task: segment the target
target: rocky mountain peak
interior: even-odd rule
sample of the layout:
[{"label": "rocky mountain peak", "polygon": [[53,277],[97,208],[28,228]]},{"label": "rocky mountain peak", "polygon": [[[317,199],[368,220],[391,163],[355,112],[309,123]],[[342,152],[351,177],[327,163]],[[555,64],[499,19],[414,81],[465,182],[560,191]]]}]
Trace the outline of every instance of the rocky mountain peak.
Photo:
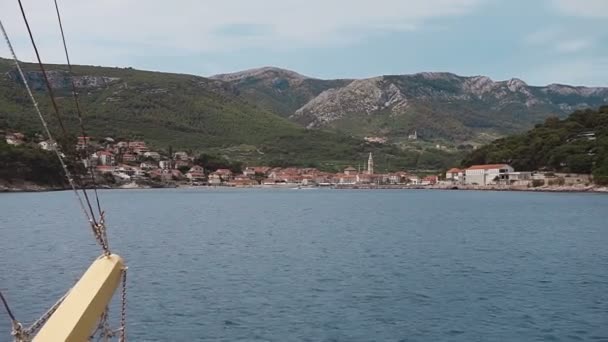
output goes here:
[{"label": "rocky mountain peak", "polygon": [[475,76],[466,79],[463,83],[463,91],[471,93],[479,97],[494,90],[496,86],[496,84],[493,80],[488,77],[484,76]]},{"label": "rocky mountain peak", "polygon": [[289,79],[294,80],[299,80],[310,79],[310,77],[302,75],[294,71],[289,70],[275,67],[270,67],[265,67],[250,69],[233,73],[220,74],[211,76],[211,78],[229,82],[239,81],[250,78],[260,78],[264,79],[281,78]]},{"label": "rocky mountain peak", "polygon": [[446,72],[423,72],[419,73],[413,75],[415,76],[419,76],[425,79],[430,80],[450,80],[459,79],[459,76],[456,75],[452,73]]},{"label": "rocky mountain peak", "polygon": [[525,82],[520,79],[516,78],[513,78],[505,82],[509,90],[513,92],[520,92],[528,87],[528,86]]}]

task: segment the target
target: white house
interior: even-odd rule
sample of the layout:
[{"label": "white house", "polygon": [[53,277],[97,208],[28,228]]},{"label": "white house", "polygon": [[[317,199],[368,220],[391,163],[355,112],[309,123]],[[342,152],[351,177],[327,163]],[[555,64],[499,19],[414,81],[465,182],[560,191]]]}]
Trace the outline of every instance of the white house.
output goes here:
[{"label": "white house", "polygon": [[148,151],[143,153],[144,157],[153,159],[157,161],[160,160],[161,157],[159,153],[158,152]]},{"label": "white house", "polygon": [[169,160],[160,160],[159,163],[159,168],[162,169],[169,169],[171,166],[171,161]]},{"label": "white house", "polygon": [[40,148],[47,151],[51,151],[55,149],[56,144],[50,140],[46,140],[44,141],[38,143],[38,144]]},{"label": "white house", "polygon": [[195,165],[187,172],[185,176],[191,181],[202,181],[206,179],[206,176],[204,172],[204,168],[200,166],[196,165]]},{"label": "white house", "polygon": [[480,185],[484,186],[487,185],[500,183],[500,180],[508,179],[508,174],[514,172],[514,168],[507,164],[489,164],[485,165],[474,165],[466,169],[464,173],[464,183],[472,185]]},{"label": "white house", "polygon": [[446,173],[446,180],[456,182],[458,182],[460,177],[459,177],[462,170],[458,168],[450,168]]},{"label": "white house", "polygon": [[115,163],[115,158],[113,154],[107,151],[97,151],[95,154],[98,159],[99,166],[100,165],[114,165]]},{"label": "white house", "polygon": [[147,161],[143,161],[145,162],[140,163],[140,168],[146,170],[156,169],[158,166],[157,164],[152,162]]},{"label": "white house", "polygon": [[173,155],[173,159],[176,160],[188,161],[189,159],[189,155],[185,152],[175,152]]}]

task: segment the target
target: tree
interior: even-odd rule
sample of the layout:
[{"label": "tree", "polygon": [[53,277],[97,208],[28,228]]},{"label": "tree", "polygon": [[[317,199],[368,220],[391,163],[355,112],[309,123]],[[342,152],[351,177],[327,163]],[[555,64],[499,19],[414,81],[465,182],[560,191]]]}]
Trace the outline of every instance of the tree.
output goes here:
[{"label": "tree", "polygon": [[575,173],[584,173],[588,174],[591,173],[592,165],[593,162],[592,157],[586,154],[577,154],[575,155],[571,155],[566,158],[566,161],[569,171]]},{"label": "tree", "polygon": [[598,184],[599,185],[608,185],[608,158],[604,158],[601,162],[598,163],[593,171],[593,177],[594,183]]},{"label": "tree", "polygon": [[188,166],[182,166],[178,167],[178,169],[182,174],[186,174],[190,169],[190,167]]}]

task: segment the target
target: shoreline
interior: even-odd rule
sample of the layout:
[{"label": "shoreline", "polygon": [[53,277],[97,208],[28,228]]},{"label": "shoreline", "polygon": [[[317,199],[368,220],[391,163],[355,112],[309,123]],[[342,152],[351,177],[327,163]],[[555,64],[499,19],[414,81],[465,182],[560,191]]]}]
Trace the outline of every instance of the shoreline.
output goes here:
[{"label": "shoreline", "polygon": [[[156,189],[168,188],[189,189],[212,189],[223,188],[246,189],[292,189],[296,190],[319,189],[352,190],[434,190],[467,191],[494,191],[517,192],[544,192],[567,193],[593,193],[608,194],[608,187],[604,186],[559,186],[527,187],[483,186],[465,186],[461,185],[455,186],[438,185],[422,186],[392,185],[368,185],[364,184],[358,185],[312,186],[304,186],[296,184],[290,184],[235,186],[222,185],[216,186],[195,186],[187,184],[142,184],[128,183],[123,185],[111,186],[104,185],[97,188],[101,190]],[[0,193],[48,192],[70,190],[70,187],[48,186],[40,185],[28,182],[21,182],[13,184],[0,183]]]}]

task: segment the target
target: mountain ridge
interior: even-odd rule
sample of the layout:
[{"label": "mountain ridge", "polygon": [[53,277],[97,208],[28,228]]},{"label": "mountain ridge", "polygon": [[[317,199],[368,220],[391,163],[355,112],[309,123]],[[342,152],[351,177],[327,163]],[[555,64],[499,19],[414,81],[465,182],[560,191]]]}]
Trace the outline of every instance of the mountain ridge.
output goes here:
[{"label": "mountain ridge", "polygon": [[[375,135],[387,136],[395,141],[402,140],[412,132],[417,131],[430,140],[438,139],[458,143],[469,140],[480,140],[483,135],[496,137],[525,130],[549,116],[564,117],[574,110],[597,107],[608,103],[608,88],[551,84],[544,86],[532,86],[518,78],[496,81],[486,76],[462,76],[448,72],[424,72],[400,75],[385,75],[359,79],[325,80],[307,77],[285,69],[264,67],[231,74],[223,74],[221,78],[233,87],[239,95],[263,104],[265,108],[272,110],[308,128],[329,128],[341,130],[358,136]],[[448,127],[442,127],[441,123],[448,123]],[[299,75],[295,80],[293,74]]]}]

